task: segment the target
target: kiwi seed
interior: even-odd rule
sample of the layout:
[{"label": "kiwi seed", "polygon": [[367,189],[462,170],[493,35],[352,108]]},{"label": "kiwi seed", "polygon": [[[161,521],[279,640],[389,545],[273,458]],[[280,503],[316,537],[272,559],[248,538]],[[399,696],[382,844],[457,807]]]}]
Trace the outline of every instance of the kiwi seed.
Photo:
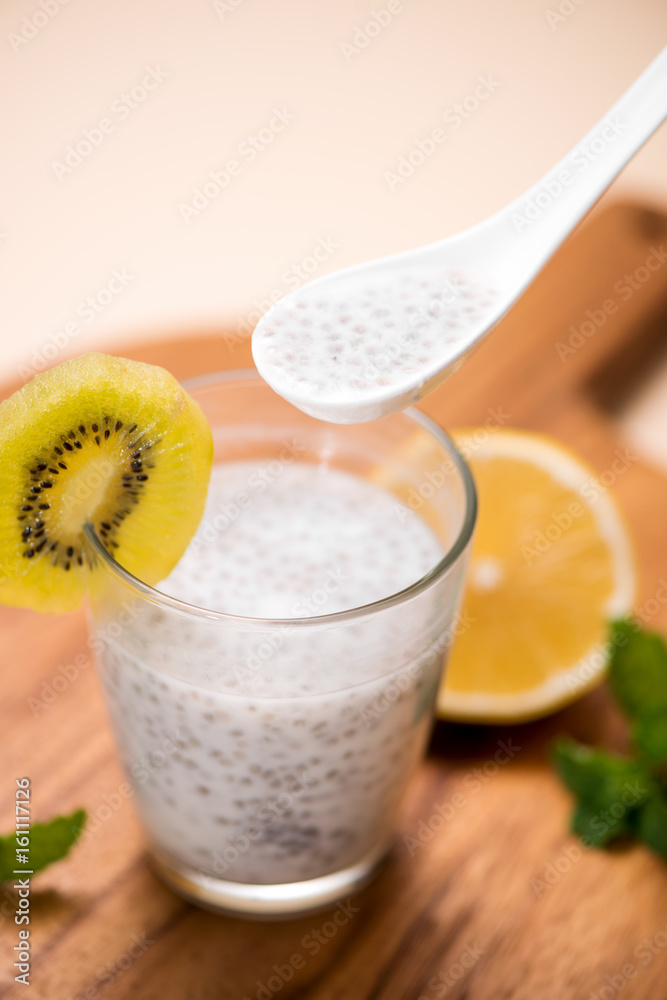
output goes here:
[{"label": "kiwi seed", "polygon": [[[66,463],[57,459],[66,453],[87,448],[88,426],[81,422],[77,427],[78,435],[72,430],[63,431],[54,443],[27,465],[24,495],[19,503],[17,516],[24,558],[32,559],[46,548],[53,554],[53,564],[69,572],[73,563],[92,566],[92,554],[84,542],[83,536],[78,544],[69,544],[64,551],[57,553],[58,539],[53,537],[54,528],[50,525],[47,512],[53,508],[51,503],[37,502],[45,490],[54,491],[54,500],[59,490],[67,491],[67,478],[61,475],[69,470]],[[145,434],[136,435],[137,424],[122,433],[124,421],[105,415],[89,425],[96,445],[102,448],[102,437],[99,433],[100,426],[106,426],[103,435],[105,443],[115,438],[109,447],[113,449],[113,457],[117,461],[119,443],[122,457],[117,474],[117,489],[113,508],[105,507],[104,519],[94,526],[103,545],[108,551],[119,548],[115,536],[122,523],[139,501],[140,494],[132,487],[138,482],[140,488],[150,478],[144,469],[154,468],[153,463],[147,461],[144,453],[158,443],[160,439],[142,443]],[[45,474],[61,479],[47,478]],[[113,487],[109,491],[113,496]]]}]

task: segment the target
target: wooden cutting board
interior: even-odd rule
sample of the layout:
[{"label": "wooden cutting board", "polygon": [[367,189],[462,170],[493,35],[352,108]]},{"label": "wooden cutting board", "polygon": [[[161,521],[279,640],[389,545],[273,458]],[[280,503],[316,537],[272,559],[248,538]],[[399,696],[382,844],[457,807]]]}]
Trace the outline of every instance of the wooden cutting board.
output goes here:
[{"label": "wooden cutting board", "polygon": [[[143,838],[116,754],[90,657],[82,614],[50,618],[0,607],[2,674],[0,701],[0,831],[13,826],[14,777],[28,775],[32,779],[34,821],[83,805],[90,811],[89,833],[68,859],[34,879],[31,901],[32,972],[29,990],[13,981],[16,894],[0,890],[0,999],[63,1000],[81,997],[109,1000],[218,1000],[267,999],[434,1000],[443,996],[473,1000],[581,1000],[589,997],[660,1000],[667,996],[667,865],[640,847],[614,852],[582,851],[566,832],[571,802],[548,765],[548,748],[555,735],[563,732],[623,749],[627,730],[604,688],[544,722],[500,728],[436,725],[429,757],[415,778],[401,812],[396,849],[375,883],[341,909],[294,921],[265,924],[222,918],[185,904],[157,881],[146,864]],[[657,269],[628,296],[620,290],[667,237],[667,219],[646,208],[620,204],[595,213],[555,257],[511,315],[457,376],[428,399],[423,408],[447,427],[478,424],[502,409],[508,425],[543,430],[574,446],[600,471],[608,470],[621,443],[614,415],[654,361],[667,330],[667,265]],[[612,488],[631,525],[637,548],[640,581],[639,602],[654,628],[667,629],[664,581],[667,577],[667,479],[635,457]],[[165,365],[180,377],[251,364],[249,345],[211,330],[206,336],[187,332],[160,343],[121,349],[128,356]],[[558,350],[608,298],[619,304],[607,321],[562,361]],[[403,839],[421,831],[428,833],[410,853]],[[512,748],[511,761],[499,764],[494,757],[503,744]]]}]

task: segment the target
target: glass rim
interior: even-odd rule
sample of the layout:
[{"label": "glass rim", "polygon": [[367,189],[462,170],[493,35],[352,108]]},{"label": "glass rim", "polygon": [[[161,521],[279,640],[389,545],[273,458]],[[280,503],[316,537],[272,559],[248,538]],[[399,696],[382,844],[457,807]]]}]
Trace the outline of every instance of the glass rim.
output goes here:
[{"label": "glass rim", "polygon": [[[477,495],[472,475],[463,457],[449,435],[430,418],[413,406],[401,411],[403,415],[429,432],[445,450],[452,461],[463,483],[465,498],[465,509],[462,524],[457,536],[442,558],[430,571],[408,587],[379,600],[350,609],[317,616],[289,618],[271,618],[242,616],[200,607],[171,596],[146,583],[125,569],[105,548],[91,523],[85,525],[84,532],[96,555],[111,574],[144,598],[159,606],[173,610],[186,617],[233,623],[243,626],[278,629],[312,627],[317,625],[334,624],[376,613],[403,603],[429,589],[447,572],[465,550],[472,536],[477,516]],[[225,370],[193,377],[180,383],[187,390],[234,381],[251,381],[272,391],[256,370],[247,368]]]}]

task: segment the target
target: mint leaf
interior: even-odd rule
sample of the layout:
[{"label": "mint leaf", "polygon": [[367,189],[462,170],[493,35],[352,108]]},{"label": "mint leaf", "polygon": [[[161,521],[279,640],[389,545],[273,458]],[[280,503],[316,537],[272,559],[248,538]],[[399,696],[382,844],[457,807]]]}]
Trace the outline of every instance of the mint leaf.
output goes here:
[{"label": "mint leaf", "polygon": [[586,797],[600,796],[605,799],[615,795],[618,789],[628,782],[636,781],[645,777],[645,771],[635,760],[592,748],[574,740],[564,740],[557,743],[554,753],[556,766],[563,781],[575,794]]},{"label": "mint leaf", "polygon": [[632,758],[624,758],[568,740],[556,745],[554,753],[555,766],[562,780],[579,800],[572,819],[572,829],[590,846],[604,846],[620,836],[632,833],[638,808],[652,795],[653,783],[643,766]]},{"label": "mint leaf", "polygon": [[84,826],[86,815],[85,810],[78,810],[71,815],[56,818],[47,823],[32,825],[29,831],[30,844],[28,848],[18,847],[15,832],[0,838],[0,883],[15,879],[14,870],[20,870],[23,866],[17,863],[16,850],[27,851],[29,863],[24,867],[34,873],[65,857],[78,838]]},{"label": "mint leaf", "polygon": [[650,714],[655,715],[662,710],[667,718],[667,648],[661,636],[643,631],[630,622],[617,621],[612,624],[612,647],[609,671],[609,680],[614,696],[630,718],[636,720]]},{"label": "mint leaf", "polygon": [[667,800],[662,790],[657,790],[642,806],[638,818],[637,833],[640,838],[655,851],[667,858]]},{"label": "mint leaf", "polygon": [[596,802],[582,801],[574,810],[571,821],[571,831],[579,836],[588,847],[604,847],[619,837],[631,835],[632,827],[625,812],[621,817],[615,817],[607,810]]},{"label": "mint leaf", "polygon": [[632,741],[641,756],[649,765],[658,765],[667,762],[667,647],[659,635],[643,632],[630,622],[618,621],[613,624],[613,638],[609,677],[613,693],[632,722]]},{"label": "mint leaf", "polygon": [[632,728],[633,743],[646,762],[651,765],[660,765],[667,762],[667,710],[659,709],[652,713],[645,713],[635,722]]},{"label": "mint leaf", "polygon": [[570,740],[559,743],[554,749],[554,763],[563,781],[578,799],[572,820],[572,829],[582,837],[588,846],[604,846],[621,836],[635,836],[667,859],[667,646],[660,635],[645,632],[629,621],[617,621],[612,624],[612,642],[609,675],[611,690],[630,721],[635,754],[631,757],[620,757]]}]

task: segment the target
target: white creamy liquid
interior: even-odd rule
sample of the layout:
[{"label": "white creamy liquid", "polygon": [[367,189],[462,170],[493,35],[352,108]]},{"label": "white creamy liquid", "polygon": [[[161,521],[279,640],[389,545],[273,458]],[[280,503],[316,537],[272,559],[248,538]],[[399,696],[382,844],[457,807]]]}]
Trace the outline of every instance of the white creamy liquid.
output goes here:
[{"label": "white creamy liquid", "polygon": [[[357,622],[307,629],[253,628],[207,620],[193,621],[148,605],[101,654],[102,675],[121,753],[134,782],[138,809],[155,842],[173,857],[214,876],[234,881],[261,883],[291,882],[316,877],[356,863],[381,842],[391,827],[396,806],[427,738],[443,656],[428,647],[440,637],[444,611],[420,597],[408,606]],[[281,619],[331,614],[383,599],[417,582],[443,558],[443,546],[422,519],[380,488],[347,473],[294,462],[260,490],[256,462],[222,463],[214,469],[206,512],[198,533],[179,565],[159,589],[188,603],[234,615]],[[250,500],[234,520],[224,514],[241,493]]]},{"label": "white creamy liquid", "polygon": [[[336,422],[352,423],[387,414],[397,408],[396,402],[409,386],[420,386],[433,376],[433,371],[455,361],[469,337],[484,328],[498,297],[492,289],[458,270],[429,266],[397,268],[390,278],[375,281],[362,270],[332,276],[306,286],[277,303],[259,322],[252,339],[253,355],[259,371],[275,391],[305,411]],[[369,411],[368,407],[376,402],[378,408]]]}]

